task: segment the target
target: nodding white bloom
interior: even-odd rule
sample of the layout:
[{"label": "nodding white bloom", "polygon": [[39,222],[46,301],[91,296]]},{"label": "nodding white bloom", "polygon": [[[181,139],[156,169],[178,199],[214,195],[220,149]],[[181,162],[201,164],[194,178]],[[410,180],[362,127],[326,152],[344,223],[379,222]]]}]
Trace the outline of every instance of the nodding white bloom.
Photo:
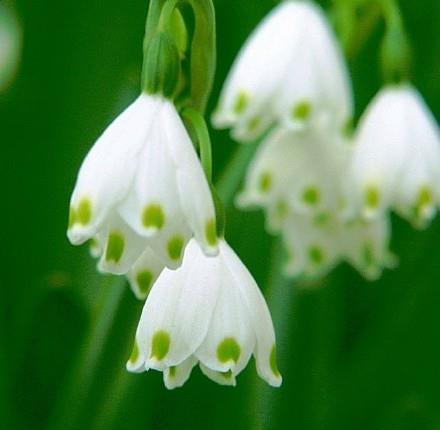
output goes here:
[{"label": "nodding white bloom", "polygon": [[2,1],[0,4],[0,92],[4,90],[11,81],[16,71],[19,60],[21,48],[21,31],[16,18]]},{"label": "nodding white bloom", "polygon": [[252,34],[239,54],[226,81],[213,122],[219,128],[232,127],[234,139],[246,141],[254,139],[260,135],[273,123],[283,119],[287,125],[297,128],[311,122],[315,125],[330,124],[341,131],[352,117],[352,94],[346,66],[336,40],[322,10],[311,2],[293,1],[284,1],[267,16]]},{"label": "nodding white bloom", "polygon": [[354,179],[353,183],[352,196],[358,196],[356,207],[367,218],[373,218],[392,208],[418,226],[424,226],[433,218],[440,200],[440,134],[436,121],[418,92],[408,84],[396,86],[390,86],[383,88],[370,104],[361,120],[356,137],[356,145],[352,163],[351,175]]},{"label": "nodding white bloom", "polygon": [[285,269],[286,275],[293,276],[320,277],[325,275],[344,260],[349,263],[355,268],[367,279],[374,280],[381,276],[383,268],[393,268],[396,264],[396,257],[389,251],[389,246],[391,231],[389,218],[385,217],[380,217],[372,221],[356,220],[346,222],[330,214],[324,214],[314,217],[290,214],[283,226],[283,237],[288,253],[288,259]]},{"label": "nodding white bloom", "polygon": [[124,275],[131,269],[129,278],[133,283],[138,282],[135,288],[144,289],[148,279],[154,280],[163,265],[174,269],[180,265],[184,248],[189,239],[194,236],[208,255],[214,255],[218,252],[216,231],[215,210],[209,186],[189,136],[172,102],[161,97],[141,94],[107,129],[91,149],[81,167],[71,199],[68,237],[73,244],[78,245],[90,239],[94,239],[92,250],[95,255],[100,255],[99,268],[103,271]]},{"label": "nodding white bloom", "polygon": [[170,389],[184,385],[194,366],[198,363],[203,373],[216,382],[226,385],[235,385],[237,376],[247,364],[252,354],[254,355],[258,374],[271,385],[278,387],[281,383],[281,376],[276,366],[275,337],[271,316],[263,296],[251,275],[238,257],[222,238],[219,242],[219,254],[215,257],[207,257],[202,251],[198,243],[193,238],[186,247],[182,266],[174,271],[165,269],[152,287],[145,304],[137,331],[135,346],[127,365],[128,371],[139,372],[151,369],[163,371],[165,385]]},{"label": "nodding white bloom", "polygon": [[341,173],[346,167],[352,150],[342,139],[339,134],[331,130],[315,130],[291,131],[282,128],[278,128],[273,130],[261,144],[248,170],[245,182],[244,191],[239,195],[238,202],[240,206],[257,206],[265,208],[268,213],[268,228],[273,231],[278,231],[285,217],[291,212],[298,214],[307,214],[313,217],[326,213],[338,211],[344,203],[340,184],[343,179]]}]

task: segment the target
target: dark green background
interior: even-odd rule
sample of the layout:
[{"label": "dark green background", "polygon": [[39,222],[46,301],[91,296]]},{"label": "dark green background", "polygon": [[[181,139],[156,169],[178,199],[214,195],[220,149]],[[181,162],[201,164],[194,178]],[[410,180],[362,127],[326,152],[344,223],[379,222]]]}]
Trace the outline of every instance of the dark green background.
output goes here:
[{"label": "dark green background", "polygon": [[[7,429],[207,429],[263,429],[439,430],[440,422],[440,221],[423,233],[412,230],[404,221],[394,220],[393,248],[400,256],[400,269],[386,273],[379,282],[367,283],[349,267],[340,267],[322,282],[311,284],[283,280],[278,274],[282,256],[278,242],[265,235],[261,213],[240,213],[232,208],[230,192],[235,182],[230,168],[222,178],[220,191],[229,203],[227,237],[254,274],[269,301],[278,335],[279,364],[285,380],[280,390],[267,388],[255,375],[253,361],[241,376],[235,389],[216,386],[196,370],[184,388],[171,392],[165,390],[158,372],[132,376],[124,372],[141,306],[119,279],[97,275],[87,250],[71,247],[65,237],[69,197],[82,157],[107,124],[136,96],[139,85],[142,39],[147,2],[143,0],[16,0],[15,5],[24,29],[24,51],[19,76],[10,90],[0,98],[0,126],[2,190],[0,336],[0,427]],[[437,0],[401,1],[404,18],[414,50],[414,81],[439,119],[440,115],[440,4]],[[228,68],[248,33],[276,2],[268,0],[216,0],[218,22],[218,69],[212,106]],[[351,63],[358,115],[382,83],[376,60],[382,27],[379,23]],[[216,176],[220,177],[237,147],[224,133],[213,133]],[[241,170],[252,149],[240,153],[237,165]]]}]

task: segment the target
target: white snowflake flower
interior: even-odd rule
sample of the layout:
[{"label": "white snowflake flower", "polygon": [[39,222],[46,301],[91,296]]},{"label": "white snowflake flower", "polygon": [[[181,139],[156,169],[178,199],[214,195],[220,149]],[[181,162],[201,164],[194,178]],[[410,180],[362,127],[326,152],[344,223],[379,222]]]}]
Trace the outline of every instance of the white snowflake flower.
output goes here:
[{"label": "white snowflake flower", "polygon": [[232,135],[236,140],[245,141],[253,140],[260,135],[272,124],[281,120],[290,127],[300,128],[312,122],[314,125],[329,124],[342,131],[352,117],[352,93],[347,69],[335,37],[322,10],[311,2],[284,1],[267,16],[251,35],[239,54],[225,83],[220,99],[219,106],[213,118],[214,124],[220,128],[233,127]]},{"label": "white snowflake flower", "polygon": [[252,353],[255,357],[258,374],[271,385],[278,387],[281,383],[281,376],[277,368],[275,352],[275,334],[270,314],[263,296],[251,275],[238,257],[223,239],[219,241],[219,254],[215,257],[207,257],[202,251],[196,241],[192,238],[186,247],[182,266],[174,271],[165,269],[154,284],[146,300],[136,335],[136,340],[133,352],[127,364],[128,370],[138,372],[153,369],[163,371],[165,385],[170,389],[183,385],[189,377],[193,367],[198,363],[203,373],[216,382],[226,385],[235,385],[237,376],[247,364]]},{"label": "white snowflake flower", "polygon": [[364,217],[371,219],[392,208],[418,226],[424,226],[434,217],[440,201],[440,134],[436,121],[418,92],[410,84],[397,85],[383,88],[370,104],[362,118],[358,129],[351,171],[353,182],[352,195],[358,197],[354,210],[360,210]]},{"label": "white snowflake flower", "polygon": [[[218,252],[216,231],[215,210],[209,186],[189,136],[172,102],[161,97],[143,94],[112,123],[91,149],[81,167],[71,199],[68,237],[73,244],[78,245],[94,238],[93,254],[100,255],[99,270],[124,275],[135,265],[138,270],[145,260],[145,252],[153,255],[151,268],[144,266],[144,271],[149,271],[156,276],[160,264],[175,268],[180,265],[184,248],[189,239],[194,236],[208,255],[214,255]],[[130,280],[136,279],[138,273],[131,273]]]},{"label": "white snowflake flower", "polygon": [[346,169],[351,153],[351,148],[338,134],[331,130],[315,130],[291,131],[281,128],[275,128],[261,144],[247,172],[244,189],[238,198],[237,203],[242,207],[258,206],[266,209],[268,218],[268,229],[277,232],[286,217],[289,213],[309,215],[313,217],[331,212],[336,212],[341,209],[344,203],[341,184],[344,176],[340,174]]}]

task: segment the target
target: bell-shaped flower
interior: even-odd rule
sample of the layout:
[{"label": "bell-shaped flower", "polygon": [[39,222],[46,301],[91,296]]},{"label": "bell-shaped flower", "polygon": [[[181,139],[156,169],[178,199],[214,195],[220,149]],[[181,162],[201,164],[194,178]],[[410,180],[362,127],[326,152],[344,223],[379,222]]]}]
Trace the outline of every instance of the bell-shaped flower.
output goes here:
[{"label": "bell-shaped flower", "polygon": [[418,92],[408,84],[384,87],[372,101],[361,119],[357,132],[355,149],[351,167],[351,195],[356,198],[354,210],[361,212],[363,216],[370,219],[380,215],[389,209],[394,209],[400,214],[418,226],[424,226],[433,218],[440,200],[440,134],[436,121]]},{"label": "bell-shaped flower", "polygon": [[[165,98],[143,94],[112,123],[91,149],[81,167],[71,199],[68,237],[73,244],[78,245],[93,238],[95,243],[95,254],[101,255],[99,268],[103,271],[119,274],[126,274],[136,262],[136,267],[143,262],[145,252],[154,254],[154,268],[147,269],[156,274],[159,264],[174,268],[180,265],[184,248],[189,239],[194,236],[208,255],[214,255],[218,252],[217,245],[215,211],[209,186],[190,138],[173,104]],[[133,280],[139,273],[131,273]]]},{"label": "bell-shaped flower", "polygon": [[277,128],[268,135],[260,145],[256,154],[247,171],[244,188],[237,201],[241,207],[248,207],[257,206],[266,209],[268,217],[268,228],[273,231],[278,231],[283,220],[290,212],[300,215],[316,216],[325,213],[338,211],[343,204],[341,189],[341,183],[344,179],[341,173],[345,170],[351,153],[351,147],[333,130],[312,130],[292,131],[281,128]]},{"label": "bell-shaped flower", "polygon": [[281,383],[281,376],[276,366],[275,337],[271,316],[263,296],[251,275],[239,258],[222,238],[219,242],[219,254],[215,257],[207,257],[202,251],[198,243],[193,238],[186,247],[182,266],[176,270],[165,269],[160,275],[151,289],[145,304],[137,331],[135,345],[127,365],[128,371],[139,372],[151,369],[163,371],[165,385],[170,389],[183,385],[189,377],[194,366],[198,363],[203,373],[216,382],[226,385],[235,385],[237,376],[247,364],[252,354],[254,355],[258,374],[271,385],[278,387]]},{"label": "bell-shaped flower", "polygon": [[284,1],[271,12],[254,31],[240,52],[225,83],[216,112],[213,118],[214,125],[220,128],[232,127],[233,138],[242,141],[252,140],[260,135],[272,124],[281,121],[294,128],[301,128],[312,122],[314,125],[331,124],[341,132],[352,117],[352,98],[350,81],[340,48],[325,16],[321,9],[311,2],[295,1]]}]

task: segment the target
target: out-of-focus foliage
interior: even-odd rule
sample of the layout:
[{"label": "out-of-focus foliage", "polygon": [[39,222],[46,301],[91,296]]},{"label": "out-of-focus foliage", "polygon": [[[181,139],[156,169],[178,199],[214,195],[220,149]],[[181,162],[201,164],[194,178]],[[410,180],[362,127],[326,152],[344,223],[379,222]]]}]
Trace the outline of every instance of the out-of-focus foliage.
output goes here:
[{"label": "out-of-focus foliage", "polygon": [[[124,2],[113,0],[42,1],[17,0],[14,5],[23,27],[23,56],[20,71],[12,87],[0,99],[0,124],[2,192],[2,221],[0,327],[0,424],[6,429],[167,429],[282,428],[340,430],[435,430],[440,429],[440,291],[440,220],[424,233],[416,232],[403,221],[394,220],[393,248],[400,256],[400,267],[374,283],[368,283],[347,267],[341,267],[322,282],[309,284],[283,280],[278,273],[283,256],[278,242],[265,234],[261,213],[239,213],[229,200],[227,237],[253,273],[268,298],[278,335],[279,364],[285,380],[280,390],[266,388],[250,367],[239,377],[237,389],[218,387],[195,371],[185,388],[167,393],[158,374],[127,375],[125,367],[141,306],[119,279],[97,275],[86,250],[70,247],[65,237],[69,195],[80,163],[90,145],[116,114],[137,95],[142,57],[142,42],[147,2],[143,0]],[[440,119],[440,3],[436,0],[400,1],[413,52],[413,80],[435,114]],[[218,67],[211,109],[230,64],[249,32],[276,2],[272,0],[220,0],[216,2],[218,29]],[[383,28],[379,21],[350,63],[359,115],[381,85],[378,51]],[[219,179],[237,147],[224,132],[213,132],[215,172]],[[227,194],[228,183],[220,181],[223,195]]]}]

